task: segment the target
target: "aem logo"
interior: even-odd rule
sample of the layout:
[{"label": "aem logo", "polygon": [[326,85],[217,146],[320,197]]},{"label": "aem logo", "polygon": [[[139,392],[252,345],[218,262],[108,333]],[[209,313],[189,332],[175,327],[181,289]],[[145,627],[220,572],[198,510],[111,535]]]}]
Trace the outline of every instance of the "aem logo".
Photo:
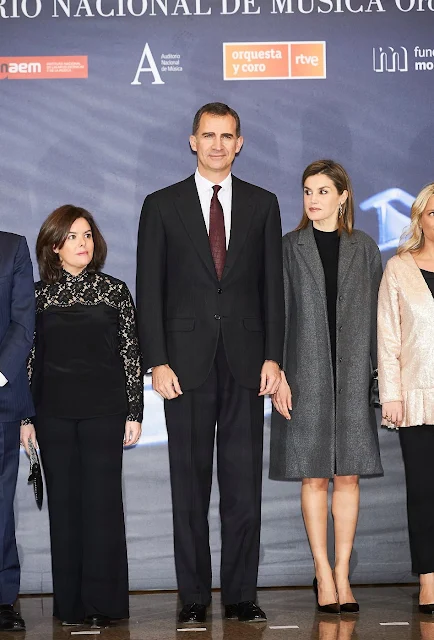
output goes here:
[{"label": "aem logo", "polygon": [[0,64],[0,79],[6,78],[11,74],[38,74],[42,73],[42,65],[38,62],[29,62],[31,63],[22,62],[18,63],[14,62],[9,63],[4,63]]}]

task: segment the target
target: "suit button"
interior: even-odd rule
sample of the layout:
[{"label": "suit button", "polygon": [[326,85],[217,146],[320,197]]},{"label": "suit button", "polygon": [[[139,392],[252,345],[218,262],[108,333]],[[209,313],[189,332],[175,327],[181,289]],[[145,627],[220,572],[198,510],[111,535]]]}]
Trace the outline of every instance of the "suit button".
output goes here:
[{"label": "suit button", "polygon": [[220,320],[221,318],[221,316],[217,314],[215,314],[214,317],[216,320]]},{"label": "suit button", "polygon": [[341,294],[339,297],[339,301],[342,301],[343,300],[343,296]]},{"label": "suit button", "polygon": [[222,294],[222,290],[220,287],[217,292],[219,293],[217,294]]},{"label": "suit button", "polygon": [[343,328],[342,324],[339,328],[340,333],[341,332]]},{"label": "suit button", "polygon": [[338,392],[340,394],[341,394],[343,390],[342,389],[341,387]]},{"label": "suit button", "polygon": [[344,360],[343,359],[341,356],[339,359],[339,363],[340,363]]}]

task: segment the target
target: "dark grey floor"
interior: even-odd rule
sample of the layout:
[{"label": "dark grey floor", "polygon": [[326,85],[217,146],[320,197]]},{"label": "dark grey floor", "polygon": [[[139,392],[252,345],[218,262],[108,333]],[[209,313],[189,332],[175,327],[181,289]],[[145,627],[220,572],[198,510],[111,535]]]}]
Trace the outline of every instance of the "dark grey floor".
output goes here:
[{"label": "dark grey floor", "polygon": [[[301,588],[276,590],[266,589],[259,591],[259,602],[268,615],[268,623],[249,624],[223,620],[219,593],[215,591],[206,624],[202,625],[205,631],[177,631],[181,627],[176,623],[177,593],[160,593],[132,595],[130,600],[131,606],[131,619],[103,631],[98,635],[71,635],[71,629],[62,627],[51,617],[52,601],[51,597],[23,597],[20,603],[22,615],[26,618],[27,633],[0,633],[0,640],[22,640],[61,640],[79,638],[103,637],[109,640],[172,640],[176,638],[182,640],[312,640],[434,640],[434,617],[420,615],[417,610],[417,586],[378,586],[354,588],[354,593],[362,608],[359,615],[328,616],[315,613],[314,598],[312,590]],[[89,631],[86,627],[74,630]],[[288,627],[279,629],[271,627]]]}]

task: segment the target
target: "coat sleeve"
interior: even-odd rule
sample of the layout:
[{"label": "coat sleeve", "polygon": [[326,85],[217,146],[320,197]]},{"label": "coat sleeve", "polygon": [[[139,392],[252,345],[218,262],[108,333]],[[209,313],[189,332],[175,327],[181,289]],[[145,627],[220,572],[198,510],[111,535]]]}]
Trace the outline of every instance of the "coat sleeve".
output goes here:
[{"label": "coat sleeve", "polygon": [[11,297],[10,324],[0,344],[0,370],[9,382],[13,381],[25,363],[32,346],[35,323],[35,297],[32,265],[26,240],[21,236],[14,261]]},{"label": "coat sleeve", "polygon": [[380,285],[378,301],[378,365],[380,401],[382,403],[402,400],[401,377],[401,371],[400,362],[402,337],[400,316],[398,283],[390,260],[387,265]]},{"label": "coat sleeve", "polygon": [[143,376],[139,346],[138,342],[134,304],[127,286],[123,283],[119,303],[119,324],[118,331],[120,351],[124,367],[128,405],[128,411],[127,420],[142,422],[143,416]]},{"label": "coat sleeve", "polygon": [[370,351],[372,367],[374,370],[378,368],[378,353],[377,346],[378,342],[377,335],[377,320],[378,296],[379,288],[383,273],[380,250],[376,247],[374,255],[371,261],[371,310],[371,344]]},{"label": "coat sleeve", "polygon": [[142,354],[144,371],[156,366],[168,363],[164,321],[164,300],[166,261],[166,236],[163,222],[156,198],[152,196],[148,196],[143,204],[139,227],[137,253],[136,296],[139,341]]},{"label": "coat sleeve", "polygon": [[265,226],[264,253],[265,276],[264,297],[265,343],[265,360],[274,360],[282,366],[284,333],[284,305],[282,259],[282,237],[280,213],[277,198],[273,195]]},{"label": "coat sleeve", "polygon": [[285,372],[287,371],[288,361],[289,339],[291,318],[292,300],[292,286],[290,276],[290,263],[289,244],[285,236],[282,241],[283,257],[283,272],[284,294],[285,321],[284,330],[284,343],[282,367]]}]

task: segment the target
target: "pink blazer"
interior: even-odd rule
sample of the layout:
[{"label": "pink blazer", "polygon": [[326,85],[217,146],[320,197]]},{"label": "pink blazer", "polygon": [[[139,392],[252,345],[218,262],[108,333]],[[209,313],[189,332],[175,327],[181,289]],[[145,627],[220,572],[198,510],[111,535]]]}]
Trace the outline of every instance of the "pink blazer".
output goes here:
[{"label": "pink blazer", "polygon": [[434,299],[411,253],[407,252],[391,258],[387,263],[380,287],[378,301],[378,370],[380,399],[381,403],[399,400],[403,401],[403,427],[434,423]]}]

